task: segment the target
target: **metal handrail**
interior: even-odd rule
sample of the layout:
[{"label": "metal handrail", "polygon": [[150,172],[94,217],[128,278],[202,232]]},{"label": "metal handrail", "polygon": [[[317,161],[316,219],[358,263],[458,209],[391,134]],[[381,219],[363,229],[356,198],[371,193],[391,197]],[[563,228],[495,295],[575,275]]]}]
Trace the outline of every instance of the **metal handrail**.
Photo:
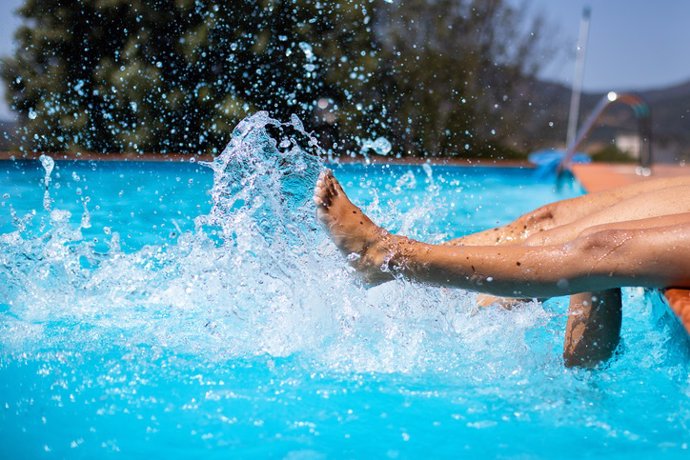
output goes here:
[{"label": "metal handrail", "polygon": [[572,158],[575,153],[587,137],[592,129],[595,123],[609,106],[615,103],[623,103],[631,107],[638,121],[638,129],[642,143],[639,158],[639,165],[638,174],[647,175],[651,174],[652,154],[652,148],[651,111],[649,105],[639,96],[634,94],[628,93],[619,94],[614,92],[610,92],[601,99],[584,123],[575,138],[567,148],[564,156],[558,167],[559,175],[561,171],[569,169]]}]

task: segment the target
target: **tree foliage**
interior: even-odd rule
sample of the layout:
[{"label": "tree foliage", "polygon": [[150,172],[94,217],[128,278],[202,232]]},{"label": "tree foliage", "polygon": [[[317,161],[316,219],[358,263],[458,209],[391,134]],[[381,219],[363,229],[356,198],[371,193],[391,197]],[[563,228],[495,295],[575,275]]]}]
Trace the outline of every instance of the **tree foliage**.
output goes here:
[{"label": "tree foliage", "polygon": [[421,150],[430,154],[457,154],[471,156],[494,150],[495,146],[509,140],[522,104],[526,103],[519,92],[539,69],[540,63],[550,52],[540,35],[543,29],[539,16],[527,25],[523,12],[502,1],[494,0],[457,1],[453,0],[409,0],[396,6],[389,13],[390,18],[384,38],[384,61],[388,66],[385,79],[389,82],[384,96],[384,104],[391,114],[397,139],[401,140],[409,151]]},{"label": "tree foliage", "polygon": [[36,150],[148,151],[197,153],[211,151],[224,145],[234,124],[253,110],[267,110],[280,119],[296,113],[328,141],[355,148],[354,139],[384,135],[405,152],[470,153],[506,139],[505,117],[521,80],[536,71],[541,54],[538,23],[527,29],[519,11],[500,0],[407,0],[390,4],[376,0],[235,0],[228,2],[205,0],[26,0],[19,13],[25,20],[17,35],[19,45],[15,56],[3,62],[1,71],[12,107],[22,116],[24,148]]}]

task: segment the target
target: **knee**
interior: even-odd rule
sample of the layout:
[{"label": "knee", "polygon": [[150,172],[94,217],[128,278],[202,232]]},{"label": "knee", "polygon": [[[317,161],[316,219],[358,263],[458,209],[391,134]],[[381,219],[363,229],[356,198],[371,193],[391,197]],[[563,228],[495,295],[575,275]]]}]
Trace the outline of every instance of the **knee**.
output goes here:
[{"label": "knee", "polygon": [[543,225],[548,223],[553,220],[554,220],[558,206],[558,203],[550,203],[539,208],[530,213],[525,216],[525,224],[529,227],[539,227],[543,228]]},{"label": "knee", "polygon": [[523,234],[526,239],[532,239],[533,242],[539,240],[539,235],[545,231],[552,229],[554,227],[555,211],[557,207],[557,203],[552,203],[541,207],[521,217],[513,224],[515,229],[519,232]]},{"label": "knee", "polygon": [[625,230],[611,229],[605,229],[595,227],[587,229],[580,233],[576,240],[571,244],[571,248],[580,256],[585,257],[592,257],[606,255],[612,255],[626,243],[631,237],[631,232]]}]

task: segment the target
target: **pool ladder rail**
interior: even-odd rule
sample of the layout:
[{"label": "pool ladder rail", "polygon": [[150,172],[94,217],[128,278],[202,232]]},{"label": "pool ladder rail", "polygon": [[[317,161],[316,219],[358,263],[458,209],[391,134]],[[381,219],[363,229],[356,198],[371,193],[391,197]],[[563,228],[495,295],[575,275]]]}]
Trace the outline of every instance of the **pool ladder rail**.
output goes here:
[{"label": "pool ladder rail", "polygon": [[611,91],[600,100],[584,123],[571,143],[567,147],[564,155],[557,169],[557,176],[560,182],[562,176],[570,172],[570,167],[573,157],[586,139],[596,123],[610,105],[621,103],[630,106],[638,122],[638,131],[641,142],[641,146],[639,154],[639,164],[636,170],[637,175],[647,176],[651,175],[652,155],[652,145],[651,110],[648,103],[638,95],[630,93],[618,93]]}]

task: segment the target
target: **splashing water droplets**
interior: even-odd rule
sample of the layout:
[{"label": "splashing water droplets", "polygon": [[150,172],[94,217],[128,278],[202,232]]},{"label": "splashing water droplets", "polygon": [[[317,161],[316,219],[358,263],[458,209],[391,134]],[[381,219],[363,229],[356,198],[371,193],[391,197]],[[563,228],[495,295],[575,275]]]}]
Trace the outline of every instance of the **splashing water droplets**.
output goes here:
[{"label": "splashing water droplets", "polygon": [[53,159],[49,156],[45,155],[42,155],[38,158],[41,164],[45,171],[45,177],[44,182],[47,187],[50,181],[50,176],[52,173],[55,164]]},{"label": "splashing water droplets", "polygon": [[39,160],[45,172],[44,178],[43,180],[45,189],[44,191],[43,206],[45,210],[50,210],[51,206],[51,200],[49,191],[49,187],[51,180],[51,175],[54,168],[54,160],[50,156],[44,155],[39,156]]},{"label": "splashing water droplets", "polygon": [[379,137],[375,140],[367,139],[362,140],[362,146],[361,151],[364,152],[371,150],[375,153],[382,156],[386,156],[390,153],[392,149],[392,145],[385,137]]},{"label": "splashing water droplets", "polygon": [[[462,359],[470,368],[485,361],[487,340],[492,341],[492,358],[501,361],[524,339],[524,331],[545,315],[540,306],[524,312],[524,325],[513,329],[511,340],[484,334],[485,320],[468,317],[473,308],[473,295],[460,291],[435,289],[395,282],[367,289],[358,284],[351,268],[315,222],[311,193],[324,161],[324,153],[296,115],[285,124],[260,111],[238,124],[226,149],[210,163],[200,163],[212,169],[211,211],[195,218],[193,231],[183,231],[176,225],[174,238],[162,245],[149,245],[130,253],[121,250],[119,233],[128,229],[99,227],[107,250],[96,250],[96,243],[85,239],[81,233],[93,225],[88,196],[82,193],[82,222],[73,224],[69,212],[53,208],[49,227],[39,237],[23,240],[19,237],[0,239],[0,253],[20,264],[9,273],[9,301],[24,308],[5,318],[12,333],[1,339],[5,343],[29,343],[38,348],[59,344],[62,349],[143,344],[199,355],[211,360],[263,355],[296,357],[312,366],[349,371],[399,372],[453,367]],[[366,210],[407,231],[442,203],[430,168],[425,168],[420,179],[408,173],[395,186],[401,190],[427,183],[426,196],[418,208],[405,211],[381,209],[376,201]],[[26,326],[34,323],[79,324],[88,334],[50,334]],[[41,157],[47,185],[54,165],[50,157]],[[374,141],[380,150],[388,151],[387,142]],[[82,187],[87,178],[68,177]],[[463,324],[462,338],[454,325]],[[458,354],[458,347],[471,352]]]},{"label": "splashing water droplets", "polygon": [[292,113],[290,120],[290,121],[292,125],[298,132],[303,133],[305,132],[303,124],[297,115],[293,114]]},{"label": "splashing water droplets", "polygon": [[88,204],[90,200],[90,198],[88,197],[84,197],[83,201],[82,199],[83,210],[80,227],[83,229],[86,229],[91,228],[91,218],[90,213],[88,209]]},{"label": "splashing water droplets", "polygon": [[303,52],[304,53],[307,60],[310,61],[312,60],[314,56],[312,46],[309,44],[304,42],[300,42],[299,45],[300,48]]}]

